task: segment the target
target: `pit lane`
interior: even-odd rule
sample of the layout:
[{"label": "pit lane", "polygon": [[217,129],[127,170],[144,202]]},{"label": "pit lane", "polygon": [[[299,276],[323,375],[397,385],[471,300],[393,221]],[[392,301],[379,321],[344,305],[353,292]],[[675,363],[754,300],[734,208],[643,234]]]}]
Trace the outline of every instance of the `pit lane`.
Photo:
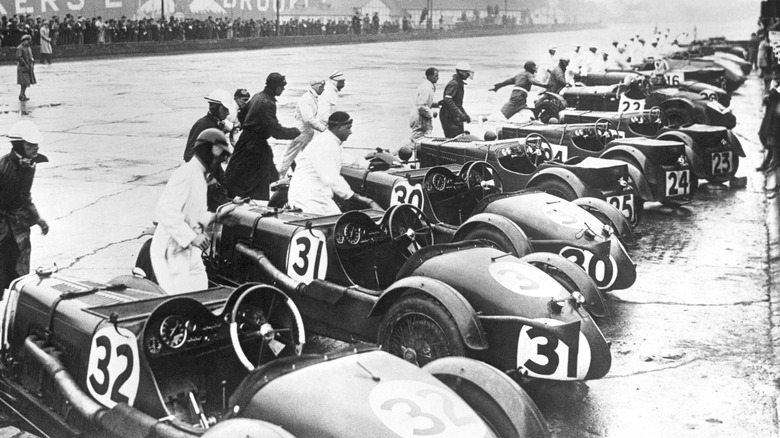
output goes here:
[{"label": "pit lane", "polygon": [[[339,67],[348,76],[342,106],[355,117],[354,136],[346,143],[358,156],[376,146],[397,149],[408,135],[408,107],[426,66],[441,66],[440,95],[457,52],[479,70],[475,81],[467,88],[465,105],[473,115],[494,111],[507,96],[486,93],[490,85],[515,73],[519,59],[542,56],[551,35],[513,36],[509,45],[496,37],[437,42],[384,43],[367,46],[279,49],[257,52],[190,55],[65,63],[38,67],[39,84],[29,89],[32,100],[24,105],[7,99],[0,106],[0,127],[8,127],[21,113],[32,118],[46,134],[41,150],[52,162],[39,167],[33,193],[36,203],[53,230],[44,238],[34,229],[32,266],[56,264],[70,275],[103,281],[129,272],[142,241],[136,238],[152,222],[154,206],[165,182],[179,161],[190,125],[207,110],[202,98],[214,88],[261,90],[266,73],[277,70],[287,74],[290,85],[279,101],[280,119],[289,125],[294,104],[305,82]],[[696,201],[678,210],[651,204],[639,229],[642,236],[632,256],[638,265],[638,281],[631,289],[610,294],[613,316],[598,322],[612,344],[613,366],[606,379],[583,383],[532,383],[528,386],[557,437],[622,436],[777,436],[777,398],[775,349],[780,339],[780,298],[777,293],[778,230],[776,197],[768,200],[765,185],[774,186],[776,180],[752,171],[760,161],[757,133],[761,115],[759,81],[754,75],[732,98],[739,123],[735,130],[747,152],[738,175],[749,178],[746,189],[701,185]],[[554,36],[568,41],[612,38],[575,33]],[[18,88],[9,81],[0,85],[1,95],[14,97]],[[483,51],[483,47],[511,46],[501,58]],[[15,68],[4,65],[0,75],[13,78]]]}]

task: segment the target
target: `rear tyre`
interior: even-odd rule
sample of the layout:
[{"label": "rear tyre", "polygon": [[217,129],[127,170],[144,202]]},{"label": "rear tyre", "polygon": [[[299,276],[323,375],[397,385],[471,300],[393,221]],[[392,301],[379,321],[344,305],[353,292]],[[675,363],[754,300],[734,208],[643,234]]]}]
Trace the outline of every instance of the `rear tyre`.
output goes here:
[{"label": "rear tyre", "polygon": [[513,243],[511,239],[504,233],[498,229],[490,226],[481,225],[476,227],[464,234],[460,240],[486,240],[496,245],[499,249],[516,257],[522,257],[530,252],[530,245],[527,244],[523,247],[519,247]]},{"label": "rear tyre", "polygon": [[676,107],[671,107],[663,110],[664,118],[664,125],[667,126],[680,127],[678,126],[688,125],[693,123],[693,119],[689,111]]},{"label": "rear tyre", "polygon": [[539,183],[539,184],[535,186],[547,193],[569,201],[572,201],[578,197],[574,189],[569,185],[563,181],[556,179],[549,179]]},{"label": "rear tyre", "polygon": [[382,349],[405,360],[418,366],[422,366],[440,357],[465,355],[465,345],[457,325],[451,315],[439,302],[419,294],[405,295],[391,306],[381,321],[379,328],[378,339]]},{"label": "rear tyre", "polygon": [[545,124],[549,123],[550,119],[559,119],[559,114],[560,110],[559,105],[551,101],[543,101],[538,104],[535,109],[536,111],[536,116],[538,120]]}]

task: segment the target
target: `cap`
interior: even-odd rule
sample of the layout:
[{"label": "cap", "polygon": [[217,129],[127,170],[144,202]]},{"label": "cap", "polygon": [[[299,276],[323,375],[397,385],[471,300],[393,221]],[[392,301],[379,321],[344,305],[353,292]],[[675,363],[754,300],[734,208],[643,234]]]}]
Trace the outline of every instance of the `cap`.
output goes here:
[{"label": "cap", "polygon": [[234,98],[250,98],[251,96],[247,89],[246,89],[241,88],[236,90],[234,94]]},{"label": "cap", "polygon": [[313,79],[309,81],[309,85],[312,86],[323,84],[325,81],[321,79]]},{"label": "cap", "polygon": [[207,143],[219,147],[229,154],[232,154],[232,149],[225,134],[220,130],[216,128],[208,128],[200,133],[197,138],[195,144],[196,147],[202,144]]},{"label": "cap", "polygon": [[328,119],[328,127],[334,127],[346,124],[352,123],[353,121],[347,112],[340,111],[336,111],[330,115]]},{"label": "cap", "polygon": [[548,48],[548,51],[557,51],[557,47],[556,46],[552,46]]},{"label": "cap", "polygon": [[465,71],[471,72],[472,70],[469,63],[467,62],[462,61],[462,62],[457,63],[455,67],[456,70]]},{"label": "cap", "polygon": [[330,74],[329,78],[335,81],[338,81],[345,80],[344,74],[341,71],[337,70]]},{"label": "cap", "polygon": [[230,110],[233,105],[233,100],[229,92],[223,89],[215,89],[207,96],[203,98],[210,103],[222,104],[221,105]]},{"label": "cap", "polygon": [[531,71],[531,70],[536,68],[537,66],[537,64],[533,61],[526,61],[524,65],[524,69],[527,71]]},{"label": "cap", "polygon": [[592,46],[588,48],[590,49],[589,50],[594,53],[597,51],[597,47],[593,46]]},{"label": "cap", "polygon": [[12,125],[9,129],[7,137],[12,141],[16,141],[23,140],[29,143],[35,144],[39,144],[41,139],[41,134],[37,126],[32,121],[26,120],[20,120]]},{"label": "cap", "polygon": [[281,86],[286,86],[287,82],[285,76],[277,72],[271,72],[267,77],[266,82],[266,86],[274,87]]},{"label": "cap", "polygon": [[31,40],[31,36],[29,34],[25,34],[22,36],[20,41],[22,41]]}]

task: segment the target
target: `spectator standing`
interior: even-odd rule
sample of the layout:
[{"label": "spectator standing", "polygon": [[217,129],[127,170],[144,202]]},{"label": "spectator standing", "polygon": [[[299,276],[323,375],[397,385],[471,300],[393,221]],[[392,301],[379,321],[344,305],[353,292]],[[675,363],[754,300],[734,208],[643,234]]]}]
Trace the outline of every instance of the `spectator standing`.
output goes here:
[{"label": "spectator standing", "polygon": [[749,55],[749,59],[754,69],[758,69],[757,61],[758,47],[761,40],[759,36],[755,33],[756,32],[752,33],[748,43]]},{"label": "spectator standing", "polygon": [[40,30],[40,44],[41,62],[51,64],[52,54],[52,43],[48,20],[43,20]]},{"label": "spectator standing", "polygon": [[473,72],[469,64],[465,62],[461,62],[456,65],[456,72],[446,86],[444,90],[443,104],[440,113],[440,120],[444,133],[445,137],[451,138],[461,134],[464,132],[463,124],[472,121],[463,107],[463,101],[465,90],[465,80],[473,76]]},{"label": "spectator standing", "polygon": [[416,145],[418,139],[431,133],[433,128],[433,120],[437,114],[433,109],[438,108],[438,102],[434,101],[434,96],[436,89],[436,84],[439,78],[439,72],[435,67],[430,67],[425,72],[426,78],[418,87],[416,91],[415,104],[410,115],[410,125],[412,132],[410,139],[412,146]]},{"label": "spectator standing", "polygon": [[308,90],[300,97],[297,103],[294,117],[298,122],[301,133],[288,146],[283,156],[279,169],[279,178],[282,179],[286,178],[287,172],[290,168],[297,155],[306,148],[317,132],[322,132],[326,129],[326,125],[317,117],[318,109],[318,98],[323,92],[325,84],[325,80],[315,79],[310,82]]},{"label": "spectator standing", "polygon": [[285,77],[279,73],[274,72],[268,75],[266,82],[266,86],[263,91],[254,95],[250,101],[242,133],[236,145],[235,152],[226,169],[228,192],[231,196],[238,196],[249,197],[253,199],[269,199],[269,185],[278,180],[278,173],[273,160],[273,152],[268,142],[268,138],[285,139],[291,140],[300,135],[300,131],[296,128],[283,127],[279,122],[276,115],[276,98],[282,94],[287,84]]},{"label": "spectator standing", "polygon": [[20,87],[19,101],[26,101],[30,99],[26,95],[26,90],[29,86],[37,83],[34,71],[34,60],[30,46],[31,42],[31,36],[26,34],[21,37],[21,41],[16,49],[17,71],[17,82]]},{"label": "spectator standing", "polygon": [[102,21],[102,17],[98,16],[95,22],[95,26],[97,37],[97,44],[106,44],[106,24]]},{"label": "spectator standing", "polygon": [[336,70],[331,74],[326,82],[324,91],[323,91],[318,99],[318,104],[317,117],[320,121],[322,125],[326,124],[329,117],[336,109],[340,91],[345,87],[345,77],[341,71]]},{"label": "spectator standing", "polygon": [[13,146],[11,152],[0,159],[0,296],[13,280],[29,273],[30,255],[31,255],[30,228],[37,224],[44,236],[48,233],[49,227],[45,220],[41,218],[31,198],[31,188],[35,174],[36,163],[48,161],[46,157],[38,153],[41,136],[37,126],[28,120],[21,120],[12,125],[7,134]]},{"label": "spectator standing", "polygon": [[773,75],[775,60],[771,45],[769,39],[768,33],[764,33],[758,47],[757,62],[759,69],[759,75],[763,80],[762,98],[767,95]]}]

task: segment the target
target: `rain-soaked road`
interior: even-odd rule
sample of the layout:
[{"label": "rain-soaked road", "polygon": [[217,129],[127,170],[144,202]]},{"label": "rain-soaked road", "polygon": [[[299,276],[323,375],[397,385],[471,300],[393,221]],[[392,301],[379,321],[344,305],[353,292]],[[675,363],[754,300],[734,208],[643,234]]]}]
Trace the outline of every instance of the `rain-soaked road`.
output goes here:
[{"label": "rain-soaked road", "polygon": [[[472,115],[494,112],[509,94],[492,95],[486,91],[492,84],[513,75],[525,59],[540,57],[550,43],[563,47],[580,40],[600,44],[621,36],[602,31],[557,34],[275,50],[70,62],[38,67],[39,84],[30,89],[31,100],[23,105],[15,100],[17,89],[9,80],[0,85],[0,131],[5,131],[21,114],[34,120],[46,134],[41,150],[52,162],[39,167],[32,195],[52,230],[45,238],[34,229],[32,266],[56,264],[71,275],[105,281],[130,271],[141,242],[137,237],[152,222],[154,206],[168,176],[179,163],[188,129],[207,109],[202,97],[215,88],[260,90],[269,71],[286,73],[290,85],[278,104],[281,120],[291,122],[294,102],[310,78],[324,77],[336,68],[344,71],[348,82],[339,105],[356,119],[348,147],[366,150],[377,146],[396,149],[406,141],[408,113],[413,94],[428,65],[442,68],[440,93],[454,63],[466,58],[477,71],[477,79],[467,88],[465,104]],[[605,436],[610,437],[665,436],[690,437],[777,437],[775,343],[769,269],[768,205],[764,175],[752,171],[759,162],[757,131],[760,119],[758,79],[754,76],[735,94],[732,105],[740,123],[735,130],[747,152],[739,173],[749,179],[746,189],[702,185],[694,203],[676,210],[650,205],[638,230],[642,236],[632,255],[638,266],[638,281],[631,289],[610,294],[613,315],[599,323],[612,343],[613,365],[606,379],[584,383],[532,384],[529,388],[557,437]],[[14,78],[15,66],[3,66],[1,77]]]}]

